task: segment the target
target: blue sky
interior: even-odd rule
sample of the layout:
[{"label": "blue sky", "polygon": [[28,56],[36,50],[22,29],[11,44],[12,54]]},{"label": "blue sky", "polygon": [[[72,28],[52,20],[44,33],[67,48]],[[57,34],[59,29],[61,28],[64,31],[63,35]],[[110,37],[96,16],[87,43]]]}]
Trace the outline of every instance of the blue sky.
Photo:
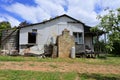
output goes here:
[{"label": "blue sky", "polygon": [[111,9],[116,9],[120,7],[120,0],[0,0],[0,22],[3,21],[8,21],[10,22],[12,26],[18,26],[19,23],[23,21],[26,21],[32,23],[36,23],[41,22],[41,21],[50,19],[52,17],[58,16],[64,14],[66,14],[81,21],[87,25],[92,26],[94,26],[100,22],[96,19],[97,15],[103,15],[107,13],[107,12],[104,11],[105,8],[108,7]]}]

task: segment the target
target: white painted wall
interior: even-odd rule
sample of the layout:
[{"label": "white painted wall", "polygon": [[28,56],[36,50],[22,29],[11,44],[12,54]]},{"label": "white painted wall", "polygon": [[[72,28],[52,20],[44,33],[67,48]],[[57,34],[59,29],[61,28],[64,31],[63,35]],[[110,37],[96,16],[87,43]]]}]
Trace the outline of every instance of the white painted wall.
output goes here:
[{"label": "white painted wall", "polygon": [[[44,45],[46,44],[50,44],[51,42],[56,43],[56,38],[57,36],[62,34],[62,32],[65,28],[69,30],[71,35],[74,33],[72,32],[83,32],[84,34],[84,29],[82,24],[78,23],[66,23],[72,21],[76,22],[75,21],[67,17],[62,17],[57,19],[56,19],[49,22],[47,22],[43,24],[36,25],[23,28],[22,27],[20,31],[20,35],[19,42],[20,40],[19,44],[20,46],[23,45],[28,44],[28,32],[32,32],[32,29],[37,29],[37,42],[36,40],[37,46],[38,48],[40,53],[43,53],[44,51]],[[20,52],[22,52],[22,49],[20,49]]]}]

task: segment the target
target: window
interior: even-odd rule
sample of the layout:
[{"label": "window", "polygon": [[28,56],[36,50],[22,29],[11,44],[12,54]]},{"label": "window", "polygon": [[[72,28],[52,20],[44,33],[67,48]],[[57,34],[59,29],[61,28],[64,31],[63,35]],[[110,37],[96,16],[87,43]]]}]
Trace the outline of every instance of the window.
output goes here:
[{"label": "window", "polygon": [[36,41],[37,29],[32,29],[32,32],[28,32],[28,43],[36,43]]},{"label": "window", "polygon": [[36,43],[36,33],[34,32],[28,32],[28,43]]},{"label": "window", "polygon": [[82,33],[77,32],[73,32],[73,35],[75,39],[75,43],[78,44],[83,44],[83,38]]}]

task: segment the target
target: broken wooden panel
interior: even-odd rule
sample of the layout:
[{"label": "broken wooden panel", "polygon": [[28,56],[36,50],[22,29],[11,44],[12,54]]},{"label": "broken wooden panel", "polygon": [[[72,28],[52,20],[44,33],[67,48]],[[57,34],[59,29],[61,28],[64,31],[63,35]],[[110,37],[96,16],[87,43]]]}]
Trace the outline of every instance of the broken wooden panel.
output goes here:
[{"label": "broken wooden panel", "polygon": [[76,44],[75,47],[76,54],[85,52],[85,45],[83,44]]},{"label": "broken wooden panel", "polygon": [[54,58],[58,57],[57,50],[57,46],[54,45],[53,47],[52,58]]},{"label": "broken wooden panel", "polygon": [[[7,54],[14,54],[14,51],[16,51],[17,50],[18,53],[18,43],[20,42],[18,41],[19,35],[18,33],[20,32],[17,29],[4,30],[4,31],[2,31],[2,39],[1,39],[2,44],[1,44],[2,50],[8,50],[9,51],[9,53],[7,53]],[[6,53],[5,54],[6,54]]]}]

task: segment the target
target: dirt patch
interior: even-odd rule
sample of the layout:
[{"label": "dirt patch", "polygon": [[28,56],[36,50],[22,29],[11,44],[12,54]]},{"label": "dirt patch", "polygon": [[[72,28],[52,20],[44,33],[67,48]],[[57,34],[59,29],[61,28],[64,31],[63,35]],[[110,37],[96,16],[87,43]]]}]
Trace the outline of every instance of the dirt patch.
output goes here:
[{"label": "dirt patch", "polygon": [[42,71],[46,72],[51,71],[68,72],[73,72],[71,71],[82,73],[96,73],[111,74],[120,74],[120,66],[116,66],[110,65],[109,66],[105,65],[98,65],[88,64],[76,62],[72,63],[64,62],[31,62],[28,61],[24,62],[0,62],[0,69],[4,69],[17,70],[27,70],[38,71]]}]

